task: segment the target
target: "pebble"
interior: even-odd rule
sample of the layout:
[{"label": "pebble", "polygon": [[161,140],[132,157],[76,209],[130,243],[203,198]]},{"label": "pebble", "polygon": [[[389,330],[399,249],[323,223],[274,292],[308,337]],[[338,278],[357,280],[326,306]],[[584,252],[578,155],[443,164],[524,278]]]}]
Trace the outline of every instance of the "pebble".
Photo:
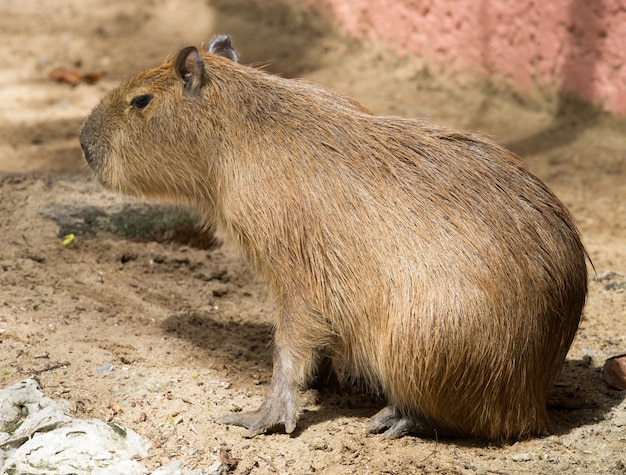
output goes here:
[{"label": "pebble", "polygon": [[530,453],[516,453],[518,454],[513,454],[511,457],[512,460],[516,462],[525,462],[529,461],[533,458],[532,457]]},{"label": "pebble", "polygon": [[100,373],[104,373],[113,371],[114,369],[113,365],[112,364],[108,364],[97,368],[96,371],[96,372]]},{"label": "pebble", "polygon": [[321,439],[314,439],[309,445],[309,450],[314,451],[318,450],[320,451],[329,452],[333,450],[333,448],[329,446],[327,442]]},{"label": "pebble", "polygon": [[622,390],[626,390],[626,355],[622,355],[610,358],[605,363],[603,370],[603,378],[611,387]]}]

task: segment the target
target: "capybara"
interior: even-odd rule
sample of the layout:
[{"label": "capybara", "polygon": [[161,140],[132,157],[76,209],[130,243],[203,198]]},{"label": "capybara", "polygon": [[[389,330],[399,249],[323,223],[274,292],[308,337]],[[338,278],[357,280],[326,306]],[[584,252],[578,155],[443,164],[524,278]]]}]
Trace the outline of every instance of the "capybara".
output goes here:
[{"label": "capybara", "polygon": [[104,97],[85,122],[79,135],[85,158],[103,185],[133,195],[189,205],[214,227],[223,240],[234,243],[268,285],[275,300],[273,375],[266,400],[258,410],[225,416],[221,422],[243,426],[250,437],[282,425],[288,434],[296,429],[299,393],[310,384],[322,357],[329,357],[337,374],[347,382],[361,384],[384,397],[388,405],[371,419],[371,428],[393,438],[424,429],[446,434],[495,440],[514,440],[544,433],[548,426],[545,394],[559,373],[579,323],[587,292],[586,254],[571,214],[541,180],[528,171],[516,156],[481,136],[440,127],[427,120],[374,115],[354,100],[305,81],[281,78],[240,64],[228,36],[218,36],[201,52],[190,45],[158,67],[143,72]]}]

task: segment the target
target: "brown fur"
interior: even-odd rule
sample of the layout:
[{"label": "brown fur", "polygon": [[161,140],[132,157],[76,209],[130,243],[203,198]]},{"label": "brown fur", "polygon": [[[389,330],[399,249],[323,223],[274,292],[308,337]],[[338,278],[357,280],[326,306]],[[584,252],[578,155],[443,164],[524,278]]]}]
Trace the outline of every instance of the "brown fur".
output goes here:
[{"label": "brown fur", "polygon": [[[508,151],[479,136],[450,130],[423,120],[374,116],[355,101],[315,85],[276,77],[233,62],[229,42],[199,54],[189,47],[157,68],[143,72],[105,97],[86,121],[80,135],[85,155],[103,184],[128,194],[189,204],[215,225],[224,239],[234,242],[267,282],[276,299],[274,374],[266,403],[254,413],[225,417],[226,422],[244,425],[252,436],[280,423],[291,433],[297,420],[297,393],[311,382],[321,353],[330,354],[336,368],[344,375],[383,393],[396,416],[388,425],[380,417],[375,423],[385,429],[399,419],[422,422],[440,432],[490,439],[516,439],[542,433],[547,429],[546,392],[559,372],[577,328],[585,300],[587,279],[585,253],[572,217],[560,201]],[[131,100],[147,93],[153,97],[144,109],[132,105]]]}]

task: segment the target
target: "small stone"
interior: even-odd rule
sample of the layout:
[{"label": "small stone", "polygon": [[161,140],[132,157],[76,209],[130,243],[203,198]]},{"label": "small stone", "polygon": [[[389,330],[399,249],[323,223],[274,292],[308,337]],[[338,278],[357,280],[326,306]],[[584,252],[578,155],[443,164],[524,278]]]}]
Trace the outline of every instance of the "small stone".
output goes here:
[{"label": "small stone", "polygon": [[110,372],[114,370],[114,368],[112,364],[106,364],[96,369],[96,372],[101,373],[103,373]]},{"label": "small stone", "polygon": [[333,450],[333,448],[329,446],[327,442],[321,439],[319,439],[312,441],[309,445],[309,450],[314,451],[318,450],[320,451],[329,452]]},{"label": "small stone", "polygon": [[525,462],[529,461],[533,458],[532,457],[530,453],[519,453],[511,456],[511,459],[516,462]]},{"label": "small stone", "polygon": [[626,390],[626,355],[621,355],[607,359],[603,368],[603,377],[607,384],[614,388],[621,390]]}]

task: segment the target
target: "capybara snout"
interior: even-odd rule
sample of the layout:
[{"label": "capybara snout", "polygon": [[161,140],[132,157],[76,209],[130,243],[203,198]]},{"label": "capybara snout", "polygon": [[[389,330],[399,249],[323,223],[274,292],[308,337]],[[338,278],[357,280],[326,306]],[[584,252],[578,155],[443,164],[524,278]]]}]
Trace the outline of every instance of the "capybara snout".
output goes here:
[{"label": "capybara snout", "polygon": [[372,429],[392,438],[421,429],[484,439],[513,440],[543,433],[549,427],[545,396],[560,370],[578,326],[587,291],[585,252],[572,216],[558,198],[510,152],[479,135],[452,130],[424,120],[376,116],[354,100],[314,84],[277,77],[237,63],[238,57],[228,37],[219,36],[201,51],[189,46],[156,68],[143,72],[105,96],[81,129],[81,144],[88,162],[104,185],[128,194],[189,205],[216,228],[222,239],[235,245],[272,291],[276,303],[273,376],[266,400],[258,410],[225,416],[220,421],[245,427],[250,437],[278,425],[292,433],[298,420],[298,396],[315,375],[321,355],[330,355],[339,377],[382,393],[388,405],[371,420]]}]

